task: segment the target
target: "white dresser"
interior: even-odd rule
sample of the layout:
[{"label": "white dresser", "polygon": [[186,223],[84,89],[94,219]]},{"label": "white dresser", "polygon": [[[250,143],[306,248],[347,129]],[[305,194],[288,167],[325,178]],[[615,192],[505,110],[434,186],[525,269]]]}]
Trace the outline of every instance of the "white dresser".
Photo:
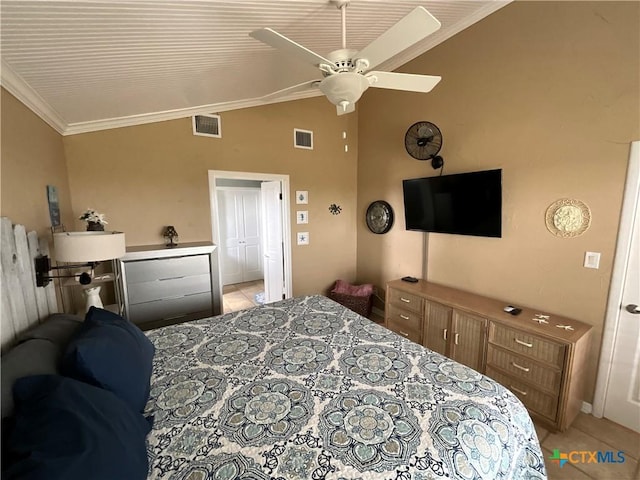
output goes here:
[{"label": "white dresser", "polygon": [[145,330],[162,326],[222,314],[221,291],[218,269],[218,254],[216,245],[206,242],[198,243],[184,243],[172,248],[157,245],[128,247],[126,255],[115,262],[116,297],[121,315]]}]

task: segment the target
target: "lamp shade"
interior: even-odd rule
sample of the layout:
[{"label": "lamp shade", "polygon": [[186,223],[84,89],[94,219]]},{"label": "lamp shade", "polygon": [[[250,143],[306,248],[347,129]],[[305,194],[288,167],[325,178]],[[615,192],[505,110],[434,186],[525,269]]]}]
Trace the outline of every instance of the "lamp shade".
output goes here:
[{"label": "lamp shade", "polygon": [[85,232],[67,232],[55,233],[53,237],[55,252],[55,257],[57,261],[66,262],[96,262],[114,259],[124,256],[126,252],[125,243],[125,236],[123,232],[101,231],[89,231]]}]

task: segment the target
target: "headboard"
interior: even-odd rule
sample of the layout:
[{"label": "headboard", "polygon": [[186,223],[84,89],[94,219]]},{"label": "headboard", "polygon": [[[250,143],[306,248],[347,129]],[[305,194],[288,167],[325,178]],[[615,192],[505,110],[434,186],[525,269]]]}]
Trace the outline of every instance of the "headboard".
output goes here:
[{"label": "headboard", "polygon": [[1,347],[3,352],[12,345],[19,334],[48,317],[51,313],[59,313],[55,289],[52,282],[46,287],[36,287],[34,263],[34,258],[41,254],[48,255],[49,251],[47,238],[38,238],[36,231],[26,232],[24,225],[13,225],[11,220],[6,217],[0,217],[0,226],[0,291],[1,295],[0,328]]}]

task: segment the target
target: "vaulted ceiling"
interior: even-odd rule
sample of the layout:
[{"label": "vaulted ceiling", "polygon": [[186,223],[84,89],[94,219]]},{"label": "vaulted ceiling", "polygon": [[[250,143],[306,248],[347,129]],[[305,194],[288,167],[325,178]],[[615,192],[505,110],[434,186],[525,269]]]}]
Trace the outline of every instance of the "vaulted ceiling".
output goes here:
[{"label": "vaulted ceiling", "polygon": [[[323,56],[341,46],[341,13],[328,0],[189,0],[1,0],[1,25],[2,85],[63,135],[229,110],[267,103],[261,97],[277,90],[321,76],[316,68],[286,56],[250,37],[248,32],[265,27],[270,27]],[[421,4],[443,24],[440,30],[379,66],[377,70],[393,70],[509,3],[504,1],[461,0],[405,1],[352,0],[346,12],[347,46],[359,51],[417,6]],[[276,101],[322,95],[315,91],[292,95]]]}]

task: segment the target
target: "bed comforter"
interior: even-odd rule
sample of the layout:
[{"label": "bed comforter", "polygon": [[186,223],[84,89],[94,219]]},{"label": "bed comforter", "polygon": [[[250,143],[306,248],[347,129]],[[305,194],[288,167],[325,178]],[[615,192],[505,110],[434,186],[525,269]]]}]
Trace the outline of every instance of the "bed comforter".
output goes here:
[{"label": "bed comforter", "polygon": [[217,479],[336,479],[546,479],[543,457],[531,419],[522,403],[503,386],[471,369],[401,337],[322,296],[306,296],[147,332],[156,349],[147,413],[155,416],[155,424],[148,441],[151,479],[194,480]]}]

